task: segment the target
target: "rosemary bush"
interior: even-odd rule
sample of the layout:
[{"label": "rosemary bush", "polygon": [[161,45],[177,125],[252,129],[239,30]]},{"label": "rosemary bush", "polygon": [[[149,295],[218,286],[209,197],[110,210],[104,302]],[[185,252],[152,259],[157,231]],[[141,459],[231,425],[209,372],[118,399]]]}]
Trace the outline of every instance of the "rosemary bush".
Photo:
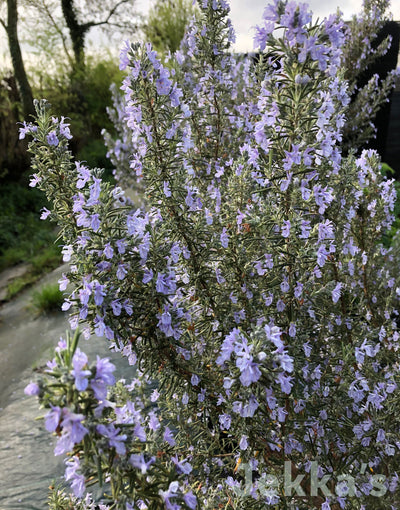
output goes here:
[{"label": "rosemary bush", "polygon": [[[350,101],[343,60],[348,31],[338,15],[314,24],[306,6],[279,1],[266,8],[254,42],[263,55],[257,65],[228,53],[234,37],[225,0],[199,2],[201,17],[190,26],[180,50],[170,57],[168,67],[147,44],[125,44],[121,54],[121,68],[126,68],[124,111],[121,116],[132,152],[129,158],[130,174],[140,177],[145,193],[145,206],[136,209],[121,189],[101,180],[101,171],[73,161],[67,145],[71,134],[64,118],[54,118],[46,101],[36,102],[37,123],[24,125],[21,132],[32,134],[32,184],[43,190],[54,207],[47,214],[60,225],[64,260],[70,263],[70,272],[60,280],[60,290],[72,289],[63,306],[69,310],[73,334],[60,342],[45,376],[26,387],[48,411],[45,417],[46,429],[58,435],[55,455],[67,454],[66,475],[75,495],[54,491],[51,506],[58,508],[145,509],[286,508],[395,508],[398,502],[399,421],[398,301],[400,292],[396,267],[396,249],[381,245],[382,234],[392,225],[395,194],[393,182],[381,176],[379,156],[372,150],[342,156],[341,143]],[[106,359],[89,360],[77,343],[81,334],[105,336],[138,372],[132,382],[115,381],[113,365]],[[102,489],[100,501],[89,494],[94,484]],[[124,183],[133,182],[126,171],[120,174]]]}]

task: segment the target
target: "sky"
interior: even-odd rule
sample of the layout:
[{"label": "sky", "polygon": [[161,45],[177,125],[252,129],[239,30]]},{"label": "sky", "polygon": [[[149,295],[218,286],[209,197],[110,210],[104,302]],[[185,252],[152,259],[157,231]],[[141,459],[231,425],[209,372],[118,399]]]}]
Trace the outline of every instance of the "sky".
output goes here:
[{"label": "sky", "polygon": [[[253,39],[254,31],[251,29],[260,22],[262,15],[264,9],[269,2],[268,0],[230,0],[231,12],[231,17],[236,33],[236,43],[234,49],[239,52],[253,51]],[[351,19],[352,15],[361,12],[362,0],[310,0],[307,2],[313,14],[313,19],[326,17],[335,12],[338,6],[343,13],[345,20]],[[395,20],[400,20],[400,0],[391,0],[391,11]],[[151,0],[137,0],[136,4],[141,12],[146,12],[152,3]]]}]

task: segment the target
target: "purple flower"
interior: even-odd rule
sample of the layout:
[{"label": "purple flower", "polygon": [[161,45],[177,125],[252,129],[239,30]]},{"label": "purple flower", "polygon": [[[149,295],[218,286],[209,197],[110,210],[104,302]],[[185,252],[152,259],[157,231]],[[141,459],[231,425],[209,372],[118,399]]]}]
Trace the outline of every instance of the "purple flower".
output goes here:
[{"label": "purple flower", "polygon": [[332,201],[334,197],[333,194],[333,189],[328,187],[323,188],[319,185],[315,185],[313,188],[315,202],[319,207],[319,214],[323,214],[328,206]]},{"label": "purple flower", "polygon": [[145,430],[143,426],[139,423],[137,423],[134,428],[134,433],[137,438],[142,442],[146,442],[147,439]]},{"label": "purple flower", "polygon": [[246,450],[248,447],[248,437],[246,435],[242,435],[241,438],[239,445],[240,449],[242,450]]},{"label": "purple flower", "polygon": [[159,69],[161,65],[159,60],[157,58],[157,52],[152,49],[152,47],[151,43],[146,43],[146,50],[147,56],[149,60],[153,65],[154,69]]},{"label": "purple flower", "polygon": [[[176,83],[175,83],[172,88],[172,89],[169,94],[170,100],[171,100],[171,104],[173,107],[177,107],[181,104],[180,99],[183,95],[183,91],[179,88],[178,87]],[[187,117],[188,116],[184,110],[184,107],[187,105],[182,105],[183,108],[182,108],[185,115],[183,116]]]},{"label": "purple flower", "polygon": [[60,425],[63,427],[63,431],[67,431],[70,436],[71,440],[74,444],[79,444],[88,432],[89,432],[87,428],[82,425],[82,422],[86,417],[82,414],[71,413],[66,407],[63,411],[63,420]]},{"label": "purple flower", "polygon": [[106,258],[111,259],[113,256],[114,255],[114,251],[110,243],[106,243],[105,247],[104,248],[103,252]]},{"label": "purple flower", "polygon": [[93,178],[94,183],[90,186],[90,195],[88,200],[87,203],[88,206],[92,206],[98,204],[101,191],[101,179],[94,177]]},{"label": "purple flower", "polygon": [[376,388],[368,395],[367,402],[367,406],[369,402],[370,403],[376,408],[374,409],[383,409],[383,407],[382,402],[386,399],[385,395],[380,394],[377,388]]},{"label": "purple flower", "polygon": [[151,457],[147,462],[145,459],[143,453],[139,454],[132,454],[129,459],[129,461],[132,466],[140,469],[142,474],[146,474],[148,470],[148,469],[155,461],[155,457]]},{"label": "purple flower", "polygon": [[117,268],[116,275],[119,280],[123,280],[125,277],[127,273],[126,265],[122,263],[119,263]]},{"label": "purple flower", "polygon": [[377,434],[376,441],[378,442],[382,442],[384,441],[386,436],[385,435],[385,431],[383,429],[379,429]]},{"label": "purple flower", "polygon": [[111,306],[113,311],[113,313],[115,316],[119,316],[121,314],[122,306],[119,300],[116,299],[111,302]]},{"label": "purple flower", "polygon": [[292,147],[292,151],[285,151],[286,156],[283,160],[284,166],[283,164],[283,168],[286,170],[290,170],[293,165],[294,164],[299,165],[301,162],[301,153],[299,149],[301,145],[297,145],[293,144]]},{"label": "purple flower", "polygon": [[27,124],[25,120],[23,123],[23,127],[21,128],[19,128],[19,140],[21,140],[25,138],[26,134],[30,134],[36,132],[37,132],[38,127],[30,123]]},{"label": "purple flower", "polygon": [[171,192],[169,184],[167,181],[164,181],[163,186],[164,195],[167,197],[171,197]]},{"label": "purple flower", "polygon": [[115,379],[113,373],[116,369],[115,365],[110,362],[108,358],[100,358],[97,354],[96,371],[95,379],[101,379],[108,385],[112,385],[115,383]]},{"label": "purple flower", "polygon": [[229,430],[229,429],[231,425],[231,417],[229,414],[225,413],[219,416],[219,418],[220,428],[223,430]]},{"label": "purple flower", "polygon": [[114,338],[114,332],[109,326],[105,326],[105,337],[109,340],[113,340]]},{"label": "purple flower", "polygon": [[179,507],[178,507],[170,502],[169,499],[177,496],[177,492],[179,489],[179,483],[176,481],[172,481],[174,482],[171,482],[167,491],[159,490],[159,493],[163,500],[164,500],[166,509],[169,510],[178,510]]},{"label": "purple flower", "polygon": [[104,300],[104,296],[106,295],[105,288],[105,286],[100,284],[97,282],[93,282],[94,286],[94,301],[97,306],[101,306]]},{"label": "purple flower", "polygon": [[172,83],[169,79],[169,70],[161,66],[160,69],[160,76],[156,81],[156,85],[157,93],[160,95],[168,95],[171,89]]},{"label": "purple flower", "polygon": [[62,115],[59,125],[60,134],[69,140],[70,139],[72,139],[72,136],[69,127],[70,124],[64,122],[65,118]]},{"label": "purple flower", "polygon": [[249,353],[247,347],[237,354],[236,366],[240,369],[241,374],[240,377],[240,381],[242,385],[246,387],[253,383],[258,381],[261,376],[261,372],[258,367],[258,364],[253,361],[253,357]]},{"label": "purple flower", "polygon": [[294,295],[298,300],[301,296],[303,291],[303,284],[299,282],[296,282],[296,286],[294,290]]},{"label": "purple flower", "polygon": [[222,365],[224,362],[229,360],[234,349],[234,344],[240,337],[240,330],[234,328],[225,338],[221,346],[220,354],[216,360],[217,365]]},{"label": "purple flower", "polygon": [[170,428],[167,426],[166,425],[163,437],[164,441],[165,441],[171,446],[175,446],[176,443],[172,432]]},{"label": "purple flower", "polygon": [[91,224],[90,218],[85,210],[81,210],[79,215],[76,218],[77,222],[77,226],[89,227]]},{"label": "purple flower", "polygon": [[119,255],[120,254],[124,254],[126,250],[127,243],[125,239],[119,239],[121,240],[117,240],[115,243],[117,247]]},{"label": "purple flower", "polygon": [[338,282],[332,292],[332,299],[334,303],[337,303],[340,298],[341,294],[341,289],[343,285],[341,282]]},{"label": "purple flower", "polygon": [[69,262],[73,253],[73,249],[72,245],[64,245],[62,249],[63,261],[65,262]]},{"label": "purple flower", "polygon": [[258,409],[259,405],[258,401],[255,399],[254,395],[250,395],[249,399],[247,403],[241,407],[241,402],[239,412],[241,417],[253,417],[256,410]]},{"label": "purple flower", "polygon": [[154,275],[152,270],[147,269],[144,271],[143,280],[142,278],[143,283],[147,283],[152,280],[152,279]]},{"label": "purple flower", "polygon": [[128,54],[131,49],[130,44],[128,40],[125,40],[122,47],[120,51],[120,61],[119,68],[120,70],[124,70],[128,67],[129,63],[129,58]]},{"label": "purple flower", "polygon": [[169,306],[165,305],[163,314],[160,317],[158,324],[157,324],[159,328],[167,337],[174,336],[174,331],[172,327],[172,320],[171,315],[169,312]]},{"label": "purple flower", "polygon": [[325,239],[333,239],[334,237],[334,226],[331,220],[326,220],[323,222],[319,223],[318,227],[319,237],[319,241],[321,241]]},{"label": "purple flower", "polygon": [[223,248],[227,248],[228,246],[229,240],[229,236],[227,232],[227,229],[224,227],[220,236],[220,241]]},{"label": "purple flower", "polygon": [[192,467],[186,459],[179,461],[177,456],[173,456],[175,457],[171,457],[171,459],[175,465],[178,473],[188,474],[192,471]]},{"label": "purple flower", "polygon": [[88,285],[85,281],[83,288],[79,290],[79,298],[82,305],[87,305],[89,301],[89,298],[92,292],[92,290],[91,285]]},{"label": "purple flower", "polygon": [[282,392],[287,393],[285,394],[290,394],[292,386],[293,386],[291,382],[293,378],[294,377],[284,375],[283,373],[279,373],[277,380],[280,384]]},{"label": "purple flower", "polygon": [[151,241],[150,234],[151,233],[147,232],[143,235],[142,242],[138,245],[139,253],[142,259],[142,263],[144,263],[147,259],[148,253],[150,249],[150,245]]},{"label": "purple flower", "polygon": [[37,184],[41,182],[41,178],[36,174],[33,174],[29,183],[29,186],[32,187],[36,187]]},{"label": "purple flower", "polygon": [[175,275],[172,271],[171,273],[167,275],[163,273],[158,273],[157,278],[156,284],[156,288],[157,292],[168,295],[168,294],[172,294],[176,291]]},{"label": "purple flower", "polygon": [[87,377],[92,374],[90,370],[82,370],[87,364],[88,360],[87,355],[78,348],[77,349],[73,357],[72,362],[74,369],[70,372],[75,378],[75,384],[76,388],[80,391],[85,391],[88,385],[88,381]]},{"label": "purple flower", "polygon": [[49,145],[54,146],[58,146],[59,142],[59,140],[57,136],[55,131],[53,130],[48,134],[46,138]]},{"label": "purple flower", "polygon": [[104,336],[105,330],[105,326],[104,322],[102,318],[98,316],[97,315],[94,321],[94,331],[97,336],[100,337]]},{"label": "purple flower", "polygon": [[82,189],[85,185],[88,180],[90,180],[91,176],[90,171],[87,167],[83,165],[82,166],[80,162],[75,162],[76,167],[79,177],[76,186],[78,189]]},{"label": "purple flower", "polygon": [[93,231],[96,232],[99,230],[100,226],[100,221],[99,214],[95,213],[96,214],[91,215],[90,220],[90,225]]},{"label": "purple flower", "polygon": [[270,341],[277,347],[277,351],[279,352],[283,352],[284,345],[281,339],[281,333],[282,335],[280,328],[276,326],[274,326],[264,325],[264,330],[266,334],[266,338]]},{"label": "purple flower", "polygon": [[125,441],[128,437],[124,434],[119,434],[120,430],[119,428],[115,428],[115,427],[112,423],[107,425],[100,424],[96,426],[97,432],[103,436],[108,438],[110,446],[115,448],[116,452],[120,455],[125,455],[126,451]]},{"label": "purple flower", "polygon": [[293,360],[294,359],[285,352],[282,352],[284,353],[278,355],[277,357],[280,363],[282,369],[287,372],[292,372],[294,367]]},{"label": "purple flower", "polygon": [[301,233],[299,236],[299,238],[306,239],[309,237],[311,229],[310,222],[311,221],[306,220],[302,220],[301,225]]},{"label": "purple flower", "polygon": [[70,482],[70,484],[75,496],[81,498],[85,491],[85,477],[81,474],[77,474],[77,472],[80,467],[80,462],[78,456],[73,456],[72,458],[66,459],[65,464],[66,462],[65,479]]},{"label": "purple flower", "polygon": [[254,266],[257,271],[257,274],[261,276],[265,275],[266,271],[266,270],[263,266],[263,265],[262,261],[257,261]]},{"label": "purple flower", "polygon": [[282,292],[285,293],[289,291],[290,287],[287,277],[284,277],[284,280],[281,282],[280,287]]},{"label": "purple flower", "polygon": [[290,324],[288,333],[291,338],[294,338],[296,335],[296,326],[292,321]]},{"label": "purple flower", "polygon": [[47,217],[51,214],[51,210],[50,212],[46,207],[44,207],[41,214],[40,219],[43,220],[47,219]]},{"label": "purple flower", "polygon": [[57,456],[71,451],[74,445],[80,443],[84,437],[88,433],[88,429],[82,425],[82,421],[85,417],[81,414],[72,413],[67,407],[62,410],[62,416],[63,418],[61,422],[62,433],[57,442],[54,453]]},{"label": "purple flower", "polygon": [[276,306],[278,311],[281,312],[286,308],[286,306],[283,300],[281,299],[279,299]]},{"label": "purple flower", "polygon": [[256,49],[262,52],[265,48],[267,43],[268,37],[272,32],[274,28],[274,22],[270,21],[266,21],[262,27],[256,25],[256,33],[254,37],[253,44],[254,49]]},{"label": "purple flower", "polygon": [[283,223],[283,225],[281,231],[282,235],[284,238],[288,238],[290,234],[290,232],[291,224],[289,220],[285,220]]},{"label": "purple flower", "polygon": [[326,249],[326,247],[323,243],[319,248],[317,252],[317,262],[320,267],[322,267],[324,266],[330,252],[329,253]]},{"label": "purple flower", "polygon": [[191,382],[192,386],[197,386],[199,384],[200,380],[200,379],[196,374],[192,374],[191,378]]},{"label": "purple flower", "polygon": [[24,388],[24,393],[29,396],[38,396],[40,392],[40,389],[37,383],[31,382]]},{"label": "purple flower", "polygon": [[52,408],[45,416],[45,426],[46,430],[50,432],[54,432],[56,430],[59,425],[61,417],[62,412],[59,406],[51,406]]},{"label": "purple flower", "polygon": [[197,499],[195,495],[194,495],[192,491],[190,491],[184,494],[184,501],[187,506],[192,510],[195,510],[197,507]]}]

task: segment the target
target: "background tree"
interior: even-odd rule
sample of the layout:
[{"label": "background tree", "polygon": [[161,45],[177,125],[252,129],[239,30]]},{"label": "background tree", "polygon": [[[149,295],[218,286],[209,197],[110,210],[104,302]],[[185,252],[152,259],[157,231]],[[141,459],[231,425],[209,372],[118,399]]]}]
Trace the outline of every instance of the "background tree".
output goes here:
[{"label": "background tree", "polygon": [[86,37],[91,29],[95,27],[100,27],[107,28],[132,31],[136,26],[132,24],[134,0],[120,0],[116,2],[113,0],[108,0],[100,2],[92,0],[79,1],[73,0],[61,0],[62,13],[70,35],[75,61],[75,65],[79,68],[84,65]]},{"label": "background tree", "polygon": [[27,118],[34,113],[33,102],[33,96],[31,87],[26,73],[18,36],[18,13],[17,0],[7,0],[6,4],[7,8],[7,21],[1,17],[0,22],[6,31],[12,63],[13,69],[20,93],[24,116]]},{"label": "background tree", "polygon": [[153,7],[150,9],[147,22],[142,28],[145,38],[152,43],[153,47],[162,54],[171,51],[172,53],[178,49],[185,33],[185,29],[194,15],[198,12],[191,0],[157,0]]},{"label": "background tree", "polygon": [[25,0],[25,4],[31,13],[26,20],[28,25],[40,18],[42,28],[41,33],[46,32],[46,38],[37,41],[38,36],[36,32],[34,41],[30,41],[31,45],[44,47],[47,52],[50,47],[60,46],[64,52],[70,66],[76,71],[84,67],[88,34],[95,28],[101,28],[110,38],[117,33],[120,40],[126,36],[131,36],[137,31],[139,17],[134,11],[135,0],[107,0],[100,2],[92,0]]}]

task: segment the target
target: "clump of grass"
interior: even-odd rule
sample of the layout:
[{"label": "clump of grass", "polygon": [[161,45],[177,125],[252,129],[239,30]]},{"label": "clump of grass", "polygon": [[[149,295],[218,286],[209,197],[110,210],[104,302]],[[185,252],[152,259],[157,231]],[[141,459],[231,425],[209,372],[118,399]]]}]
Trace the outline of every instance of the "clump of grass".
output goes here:
[{"label": "clump of grass", "polygon": [[21,292],[25,288],[33,284],[39,277],[29,272],[21,276],[13,279],[7,286],[7,294],[5,300],[6,301],[10,300]]},{"label": "clump of grass", "polygon": [[61,257],[60,248],[52,243],[51,245],[44,249],[39,253],[30,259],[31,266],[26,273],[13,279],[7,286],[7,294],[4,301],[8,301],[16,296],[23,290],[35,283],[42,275],[54,269],[60,265],[61,261]]},{"label": "clump of grass", "polygon": [[43,315],[52,312],[56,311],[60,311],[64,298],[63,293],[59,289],[58,284],[48,284],[43,286],[39,289],[32,292],[31,303],[32,307],[37,315]]}]

